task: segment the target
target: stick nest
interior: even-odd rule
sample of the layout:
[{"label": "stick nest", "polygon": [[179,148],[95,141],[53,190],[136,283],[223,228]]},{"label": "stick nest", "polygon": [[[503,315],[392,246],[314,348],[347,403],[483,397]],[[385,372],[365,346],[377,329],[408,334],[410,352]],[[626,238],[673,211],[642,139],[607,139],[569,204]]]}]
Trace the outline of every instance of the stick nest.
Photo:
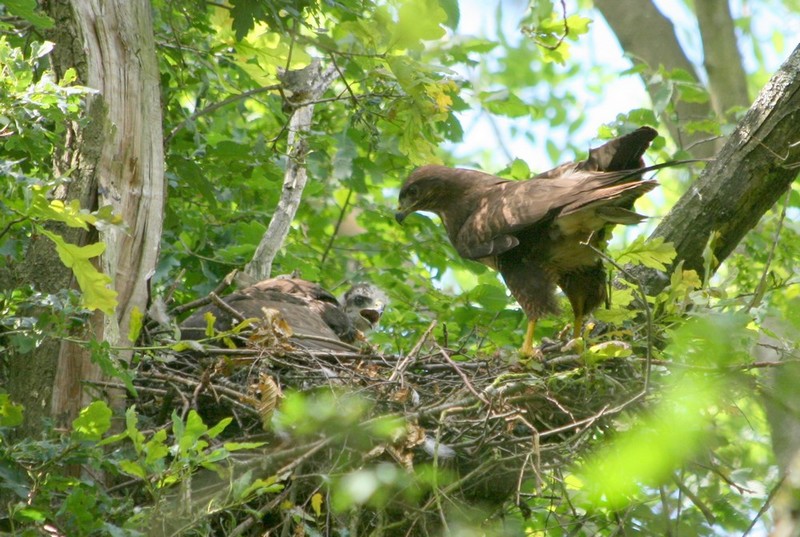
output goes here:
[{"label": "stick nest", "polygon": [[[173,411],[185,419],[194,409],[209,427],[226,417],[234,418],[222,434],[211,440],[211,449],[226,442],[260,442],[260,447],[232,453],[225,471],[195,473],[179,495],[161,502],[162,517],[151,534],[177,534],[174,512],[180,510],[183,529],[205,527],[224,535],[261,535],[266,530],[300,531],[300,527],[385,535],[424,535],[438,533],[455,506],[482,506],[496,512],[520,502],[521,493],[536,491],[546,471],[570,463],[610,422],[610,418],[642,397],[644,383],[643,360],[634,357],[609,359],[588,367],[578,355],[545,350],[545,362],[510,366],[505,360],[486,360],[460,355],[431,339],[434,322],[406,356],[382,354],[365,343],[351,352],[309,351],[292,342],[284,328],[272,320],[255,327],[243,347],[231,349],[208,347],[203,351],[165,352],[140,361],[135,383],[140,420],[154,428],[169,427]],[[354,498],[343,511],[331,492],[355,474],[390,468],[394,477],[380,486],[370,498]],[[293,391],[302,393],[305,401],[316,401],[320,421],[288,422],[283,406]],[[266,480],[274,485],[248,497],[237,497],[231,484],[241,477]],[[389,434],[377,434],[381,423],[402,423]]]}]

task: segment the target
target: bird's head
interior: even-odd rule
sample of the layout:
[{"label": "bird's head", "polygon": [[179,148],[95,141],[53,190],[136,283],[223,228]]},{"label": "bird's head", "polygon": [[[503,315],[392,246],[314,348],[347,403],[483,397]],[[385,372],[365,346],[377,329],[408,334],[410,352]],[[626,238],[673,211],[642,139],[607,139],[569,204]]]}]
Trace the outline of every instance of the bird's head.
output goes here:
[{"label": "bird's head", "polygon": [[341,300],[342,306],[351,322],[354,327],[362,332],[366,332],[375,328],[378,324],[386,306],[388,303],[388,299],[384,292],[372,284],[360,283],[354,285],[345,293]]},{"label": "bird's head", "polygon": [[433,165],[427,165],[416,169],[405,181],[399,193],[399,205],[395,217],[398,223],[402,223],[409,214],[418,211],[429,211],[436,212],[440,205],[442,193],[448,176],[453,174],[454,170],[443,166]]}]

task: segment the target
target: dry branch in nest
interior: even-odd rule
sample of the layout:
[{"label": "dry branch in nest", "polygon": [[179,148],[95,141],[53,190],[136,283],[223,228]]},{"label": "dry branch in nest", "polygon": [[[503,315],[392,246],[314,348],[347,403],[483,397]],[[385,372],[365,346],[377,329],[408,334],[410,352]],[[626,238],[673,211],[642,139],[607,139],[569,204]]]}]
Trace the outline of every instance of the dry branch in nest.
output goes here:
[{"label": "dry branch in nest", "polygon": [[[138,413],[155,428],[166,427],[173,410],[184,418],[194,409],[210,427],[226,416],[234,420],[214,442],[264,442],[259,448],[233,454],[224,477],[212,472],[196,473],[178,496],[158,507],[162,517],[154,534],[170,535],[195,524],[230,524],[230,517],[220,516],[226,505],[244,509],[224,534],[247,535],[306,525],[329,531],[341,530],[396,535],[426,535],[437,530],[455,506],[483,506],[498,511],[511,503],[519,503],[521,490],[535,491],[543,474],[572,460],[609,422],[608,418],[640,398],[644,384],[642,360],[632,358],[607,360],[590,367],[581,364],[579,357],[550,352],[541,370],[456,354],[431,338],[434,322],[406,356],[387,355],[365,345],[350,352],[307,351],[292,341],[278,317],[272,317],[253,327],[245,346],[233,349],[210,347],[201,352],[169,352],[141,362],[136,381]],[[392,469],[394,477],[374,493],[381,501],[336,512],[330,484],[346,480],[348,475],[375,468]],[[283,418],[283,403],[290,392],[302,392],[306,401],[329,414],[314,423],[292,423]],[[278,484],[275,490],[236,504],[232,490],[243,476]],[[401,420],[400,434],[382,435],[375,433],[378,423]]]}]

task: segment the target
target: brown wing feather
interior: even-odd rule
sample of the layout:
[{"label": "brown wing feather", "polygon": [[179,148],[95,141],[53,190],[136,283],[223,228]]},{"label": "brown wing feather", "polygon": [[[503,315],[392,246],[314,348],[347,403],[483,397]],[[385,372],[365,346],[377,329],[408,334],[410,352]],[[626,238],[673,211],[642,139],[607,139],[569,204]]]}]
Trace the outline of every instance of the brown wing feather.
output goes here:
[{"label": "brown wing feather", "polygon": [[641,172],[629,170],[616,172],[575,172],[567,176],[545,180],[534,179],[526,181],[502,183],[485,195],[479,202],[475,211],[470,215],[459,229],[453,242],[460,254],[469,258],[479,258],[488,255],[498,255],[516,246],[519,242],[512,239],[521,231],[543,221],[583,210],[594,205],[607,205],[616,202],[625,205],[656,186],[656,181],[638,181]]},{"label": "brown wing feather", "polygon": [[658,134],[656,130],[650,127],[644,126],[632,132],[614,139],[596,148],[590,149],[588,158],[582,161],[565,163],[538,175],[534,178],[550,178],[559,177],[577,171],[614,171],[629,170],[644,167],[642,157],[652,141]]},{"label": "brown wing feather", "polygon": [[655,181],[641,179],[642,173],[676,164],[669,163],[643,168],[642,155],[657,134],[654,129],[643,127],[592,150],[585,161],[564,164],[527,181],[506,181],[477,171],[430,166],[418,169],[408,178],[400,192],[400,207],[396,217],[401,222],[409,212],[420,210],[434,211],[441,216],[451,242],[463,257],[479,260],[500,271],[509,289],[531,319],[557,311],[559,306],[554,293],[557,284],[566,293],[577,316],[582,316],[601,304],[606,297],[604,268],[598,254],[587,243],[596,248],[604,248],[609,228],[616,224],[634,224],[645,218],[632,210],[635,199],[657,186]]}]

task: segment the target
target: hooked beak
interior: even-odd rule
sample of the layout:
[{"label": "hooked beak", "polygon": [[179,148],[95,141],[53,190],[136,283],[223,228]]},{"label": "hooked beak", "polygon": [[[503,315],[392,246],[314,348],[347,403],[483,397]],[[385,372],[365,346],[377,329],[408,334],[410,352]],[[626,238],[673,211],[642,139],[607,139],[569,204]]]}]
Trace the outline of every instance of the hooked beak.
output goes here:
[{"label": "hooked beak", "polygon": [[359,315],[369,324],[370,328],[374,329],[379,322],[382,315],[385,307],[382,303],[378,302],[372,307],[359,310]]},{"label": "hooked beak", "polygon": [[399,209],[395,214],[395,220],[399,223],[397,224],[402,224],[408,214],[407,212],[401,209]]},{"label": "hooked beak", "polygon": [[358,313],[374,327],[379,321],[382,314],[376,310],[372,309],[363,309]]}]

